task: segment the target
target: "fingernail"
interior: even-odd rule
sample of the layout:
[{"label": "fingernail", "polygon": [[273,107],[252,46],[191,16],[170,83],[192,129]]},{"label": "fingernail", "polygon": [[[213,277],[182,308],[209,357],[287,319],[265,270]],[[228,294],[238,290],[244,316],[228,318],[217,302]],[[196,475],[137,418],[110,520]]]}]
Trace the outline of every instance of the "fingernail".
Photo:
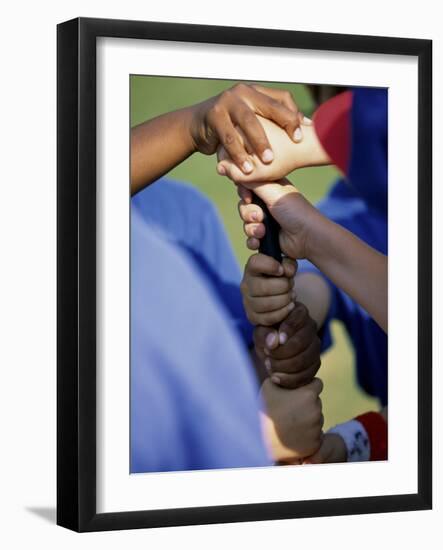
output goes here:
[{"label": "fingernail", "polygon": [[224,176],[226,175],[226,170],[224,166],[223,165],[219,165],[218,167],[217,165],[217,171],[219,175]]},{"label": "fingernail", "polygon": [[251,213],[251,217],[253,221],[257,221],[258,220],[258,216],[257,211],[256,213],[255,211]]},{"label": "fingernail", "polygon": [[281,380],[280,377],[273,375],[271,378],[271,380],[274,384],[279,385],[281,384]]},{"label": "fingernail", "polygon": [[288,338],[287,334],[283,332],[281,333],[279,333],[279,341],[281,345],[285,344]]},{"label": "fingernail", "polygon": [[245,173],[249,173],[253,170],[253,166],[252,165],[249,161],[245,161],[242,166],[242,168]]},{"label": "fingernail", "polygon": [[263,162],[271,162],[274,158],[274,156],[272,150],[268,149],[266,149],[262,154],[262,158]]},{"label": "fingernail", "polygon": [[284,273],[284,269],[282,265],[280,264],[278,268],[277,274],[280,275],[282,275]]},{"label": "fingernail", "polygon": [[294,302],[291,302],[288,306],[288,310],[291,311],[293,310],[295,306]]},{"label": "fingernail", "polygon": [[309,118],[305,116],[303,118],[303,124],[308,125],[312,125],[312,119]]},{"label": "fingernail", "polygon": [[275,343],[276,340],[276,336],[274,332],[272,332],[268,334],[266,338],[266,345],[268,348],[272,348]]},{"label": "fingernail", "polygon": [[265,367],[269,375],[270,374],[272,373],[271,362],[269,358],[266,358],[264,362]]},{"label": "fingernail", "polygon": [[294,133],[293,135],[294,139],[295,142],[301,141],[302,137],[302,132],[300,128],[297,128]]}]

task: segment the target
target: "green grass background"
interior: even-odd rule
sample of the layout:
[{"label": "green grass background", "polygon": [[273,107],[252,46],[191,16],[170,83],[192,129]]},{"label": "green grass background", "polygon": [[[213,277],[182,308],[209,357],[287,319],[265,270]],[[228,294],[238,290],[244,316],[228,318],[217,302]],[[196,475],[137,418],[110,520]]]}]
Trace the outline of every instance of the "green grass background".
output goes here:
[{"label": "green grass background", "polygon": [[[334,424],[351,418],[357,414],[377,408],[377,402],[362,392],[356,384],[355,377],[353,352],[341,323],[333,322],[334,346],[324,354],[319,375],[324,380],[324,390],[322,396],[325,421],[325,429]],[[131,127],[161,114],[199,102],[217,94],[232,86],[236,82],[225,80],[191,79],[182,78],[141,76],[131,76],[130,85],[131,109]],[[192,184],[212,200],[219,211],[239,262],[243,267],[250,254],[245,244],[241,221],[238,216],[237,209],[238,198],[234,187],[216,173],[214,157],[195,154],[169,173],[169,177]],[[324,196],[337,176],[335,169],[331,167],[301,169],[288,177],[313,204]],[[273,82],[266,85],[291,91],[300,109],[307,115],[313,114],[314,104],[306,87],[302,84],[280,83]]]}]

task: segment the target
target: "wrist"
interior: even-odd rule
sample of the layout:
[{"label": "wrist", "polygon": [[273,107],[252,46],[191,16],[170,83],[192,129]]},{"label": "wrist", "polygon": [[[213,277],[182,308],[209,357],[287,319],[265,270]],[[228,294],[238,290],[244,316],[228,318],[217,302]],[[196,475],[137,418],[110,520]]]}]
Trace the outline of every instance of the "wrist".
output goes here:
[{"label": "wrist", "polygon": [[209,155],[215,153],[218,142],[218,137],[209,130],[208,131],[207,119],[207,114],[213,102],[214,98],[210,98],[210,99],[186,108],[189,119],[189,135],[192,142],[193,152],[200,152],[203,154]]},{"label": "wrist", "polygon": [[374,412],[368,412],[349,421],[335,426],[329,430],[326,435],[335,435],[341,437],[345,444],[347,451],[347,461],[374,461],[387,460],[388,454],[388,440],[387,423],[385,418],[382,414]]},{"label": "wrist", "polygon": [[344,443],[346,458],[345,456],[345,461],[349,462],[364,461],[369,461],[370,455],[369,437],[361,423],[353,419],[352,420],[339,424],[328,430],[327,435],[333,435],[341,438]]},{"label": "wrist", "polygon": [[333,449],[332,456],[330,456],[329,462],[336,462],[334,463],[347,462],[348,460],[348,452],[347,448],[346,443],[342,436],[336,433],[327,432],[324,437],[330,438],[333,443]]},{"label": "wrist", "polygon": [[310,262],[318,267],[322,265],[326,262],[329,264],[335,260],[334,248],[330,242],[331,236],[333,233],[334,227],[336,224],[324,216],[317,210],[313,208],[314,211],[310,217],[306,230],[306,257]]},{"label": "wrist", "polygon": [[200,104],[196,104],[182,109],[183,135],[185,141],[188,145],[191,154],[197,152],[199,149],[199,141],[202,139],[199,135],[199,130],[201,127],[202,122],[200,110]]}]

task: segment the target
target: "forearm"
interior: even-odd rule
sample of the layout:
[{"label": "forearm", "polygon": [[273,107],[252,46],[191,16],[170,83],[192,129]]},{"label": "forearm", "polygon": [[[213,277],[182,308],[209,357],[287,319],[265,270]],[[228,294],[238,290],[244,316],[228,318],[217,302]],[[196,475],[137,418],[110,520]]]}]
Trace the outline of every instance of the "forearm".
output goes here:
[{"label": "forearm", "polygon": [[192,108],[186,108],[178,111],[165,114],[134,127],[131,131],[131,194],[134,194],[169,171],[188,157],[195,151],[195,146],[190,132],[192,115]]},{"label": "forearm", "polygon": [[373,249],[344,228],[323,217],[321,221],[317,223],[310,236],[309,253],[309,259],[338,286],[348,294],[366,310],[386,333],[387,331],[387,257]]},{"label": "forearm", "polygon": [[297,300],[305,305],[309,312],[310,317],[316,322],[318,330],[322,327],[329,311],[331,300],[331,294],[329,286],[323,278],[316,273],[298,273],[295,278],[295,288]]}]

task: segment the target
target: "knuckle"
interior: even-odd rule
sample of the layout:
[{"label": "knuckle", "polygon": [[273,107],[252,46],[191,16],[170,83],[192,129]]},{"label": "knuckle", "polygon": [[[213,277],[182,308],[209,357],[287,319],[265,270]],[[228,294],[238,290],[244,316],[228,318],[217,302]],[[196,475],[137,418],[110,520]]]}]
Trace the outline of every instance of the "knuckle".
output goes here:
[{"label": "knuckle", "polygon": [[284,387],[291,389],[296,389],[298,385],[297,380],[294,376],[285,374],[281,374],[281,382]]},{"label": "knuckle", "polygon": [[270,326],[278,322],[276,312],[267,312],[262,315],[262,324],[266,326]]},{"label": "knuckle", "polygon": [[230,100],[232,96],[232,92],[233,88],[231,88],[226,90],[225,90],[220,94],[219,99],[220,97],[220,102],[224,102]]},{"label": "knuckle", "polygon": [[271,108],[276,109],[280,109],[282,106],[280,102],[274,98],[268,96],[268,102]]},{"label": "knuckle", "polygon": [[211,120],[215,120],[214,119],[219,117],[223,112],[224,114],[224,109],[220,102],[216,102],[210,109],[208,114],[208,118]]},{"label": "knuckle", "polygon": [[236,92],[241,93],[246,91],[250,88],[249,87],[247,84],[243,83],[238,83],[232,87],[231,90]]},{"label": "knuckle", "polygon": [[255,122],[258,122],[256,115],[249,108],[245,108],[242,114],[242,118],[243,122],[249,125],[255,124]]},{"label": "knuckle", "polygon": [[235,142],[235,137],[232,132],[227,132],[223,135],[222,140],[222,142],[224,145],[229,147],[230,146]]},{"label": "knuckle", "polygon": [[316,389],[311,385],[306,387],[306,398],[308,402],[312,403],[317,401],[318,395]]}]

